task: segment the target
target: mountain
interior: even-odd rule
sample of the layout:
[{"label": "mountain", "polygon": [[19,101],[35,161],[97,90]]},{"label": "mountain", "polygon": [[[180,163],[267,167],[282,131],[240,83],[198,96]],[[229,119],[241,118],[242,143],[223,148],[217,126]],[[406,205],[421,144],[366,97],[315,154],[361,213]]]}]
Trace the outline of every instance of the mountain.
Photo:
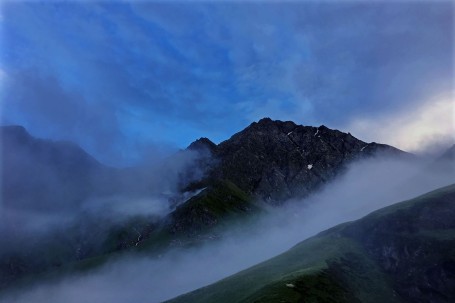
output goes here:
[{"label": "mountain", "polygon": [[223,190],[226,195],[235,186],[235,192],[231,196],[231,201],[225,201],[220,204],[245,204],[237,197],[240,191],[242,197],[248,197],[249,204],[239,208],[232,208],[231,217],[235,216],[234,212],[241,216],[246,212],[256,208],[255,202],[276,206],[291,198],[302,198],[317,190],[343,172],[349,163],[360,159],[379,155],[393,157],[413,158],[409,154],[387,145],[375,143],[367,143],[355,138],[351,134],[329,129],[324,126],[314,127],[298,125],[290,121],[282,122],[265,118],[252,124],[229,139],[217,145],[206,138],[202,138],[192,143],[187,149],[205,152],[203,177],[196,182],[188,184],[183,190],[203,190],[200,194],[185,202],[183,206],[170,215],[172,224],[171,231],[183,231],[190,235],[198,234],[202,229],[218,224],[222,219],[219,212],[213,210],[213,205],[221,201],[207,199],[207,193]]},{"label": "mountain", "polygon": [[433,164],[435,168],[445,172],[450,175],[455,176],[455,144],[449,148],[440,156],[435,160]]},{"label": "mountain", "polygon": [[[149,183],[146,178],[147,174],[141,174],[133,169],[118,169],[103,165],[78,146],[70,142],[39,139],[32,136],[22,126],[5,126],[0,128],[1,153],[0,266],[0,288],[5,287],[16,280],[33,273],[37,273],[104,254],[108,254],[134,245],[137,238],[136,228],[140,229],[145,238],[154,227],[156,218],[145,213],[129,219],[113,217],[108,218],[109,210],[105,203],[93,203],[118,197],[117,206],[127,205],[130,199],[135,199],[138,194],[150,194],[147,190]],[[138,176],[144,177],[145,181],[138,181]],[[94,212],[90,207],[98,209]]]},{"label": "mountain", "polygon": [[190,148],[206,148],[218,162],[209,175],[213,179],[225,179],[235,183],[241,189],[255,198],[261,199],[272,204],[278,204],[291,197],[307,195],[316,188],[336,176],[345,165],[353,160],[380,153],[391,155],[404,155],[405,153],[391,146],[374,143],[366,143],[348,134],[322,126],[316,127],[297,125],[290,121],[274,121],[269,118],[265,118],[251,124],[245,129],[218,145],[214,144],[207,139],[203,138],[191,144]]},{"label": "mountain", "polygon": [[444,160],[455,161],[455,144],[450,147],[442,154],[438,160]]},{"label": "mountain", "polygon": [[[58,141],[36,138],[29,134],[23,126],[4,126],[0,128],[1,150],[1,164],[2,200],[4,206],[12,209],[47,212],[58,212],[78,209],[88,199],[103,198],[116,195],[129,197],[149,195],[154,191],[165,190],[156,188],[161,184],[155,184],[151,177],[159,168],[138,167],[118,168],[110,167],[102,164],[76,144],[66,141]],[[174,155],[175,159],[179,160],[179,155]],[[163,179],[167,176],[161,172]]]},{"label": "mountain", "polygon": [[[340,173],[350,161],[380,153],[392,155],[407,155],[403,152],[390,146],[374,143],[366,143],[348,134],[322,126],[316,127],[301,126],[289,121],[285,122],[265,118],[252,124],[229,139],[217,145],[206,138],[202,138],[190,144],[186,151],[198,153],[200,156],[192,158],[193,163],[180,172],[179,188],[181,192],[199,190],[228,182],[232,183],[253,200],[259,200],[275,206],[292,197],[304,197]],[[24,204],[28,207],[47,209],[52,206],[74,206],[89,195],[133,191],[139,182],[129,181],[135,177],[143,179],[150,178],[138,168],[120,170],[104,166],[78,146],[70,142],[45,140],[33,138],[22,126],[7,126],[0,128],[2,160],[3,200],[9,203]],[[145,184],[140,191],[145,192],[152,184]],[[170,157],[171,161],[182,155],[178,154]]]},{"label": "mountain", "polygon": [[374,212],[359,220],[339,225],[302,242],[283,254],[208,286],[169,301],[169,303],[190,302],[227,302],[231,303],[242,302],[383,302],[455,302],[455,219],[455,184]]},{"label": "mountain", "polygon": [[[224,229],[229,229],[234,222],[252,219],[271,208],[278,207],[290,198],[307,196],[343,172],[352,161],[381,154],[387,156],[410,157],[410,155],[390,146],[374,143],[366,143],[348,134],[322,126],[318,127],[301,126],[289,121],[284,122],[266,118],[252,124],[226,141],[216,144],[205,138],[198,139],[185,150],[172,155],[157,167],[136,167],[125,169],[110,168],[98,162],[79,147],[69,142],[54,141],[33,138],[23,127],[14,126],[1,128],[2,142],[3,205],[14,209],[39,211],[45,214],[65,211],[71,215],[77,214],[76,224],[65,228],[53,228],[46,238],[42,239],[35,236],[19,237],[16,228],[18,221],[13,217],[0,223],[7,226],[6,234],[11,235],[0,240],[3,247],[12,247],[11,243],[27,244],[26,253],[10,252],[5,256],[0,255],[0,287],[5,287],[13,281],[30,274],[63,267],[70,263],[85,262],[95,259],[97,265],[107,260],[113,253],[129,250],[138,250],[150,253],[176,246],[192,245],[218,238]],[[120,206],[126,206],[138,197],[152,200],[169,200],[168,214],[162,219],[138,212],[129,218],[102,218],[104,208],[93,217],[84,212],[79,213],[81,205],[90,206],[94,200],[115,197]]]},{"label": "mountain", "polygon": [[34,210],[40,211],[59,210],[69,208],[73,208],[89,195],[100,190],[102,182],[108,175],[110,169],[100,163],[78,146],[70,142],[45,140],[33,138],[22,126],[5,126],[0,129],[2,164],[1,168],[2,196],[3,205],[8,208]]}]

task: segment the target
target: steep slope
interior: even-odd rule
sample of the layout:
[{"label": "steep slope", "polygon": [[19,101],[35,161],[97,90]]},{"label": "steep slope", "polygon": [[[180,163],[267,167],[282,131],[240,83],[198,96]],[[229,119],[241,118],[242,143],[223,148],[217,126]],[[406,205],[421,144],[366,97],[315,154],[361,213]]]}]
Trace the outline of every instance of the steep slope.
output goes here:
[{"label": "steep slope", "polygon": [[187,302],[322,302],[453,302],[455,298],[455,212],[455,184],[407,201],[402,202],[375,212],[357,221],[340,225],[322,233],[299,244],[287,252],[272,259],[211,285],[169,301],[174,303]]},{"label": "steep slope", "polygon": [[[229,139],[217,145],[206,138],[202,138],[192,143],[187,149],[199,151],[203,156],[199,161],[203,171],[202,177],[198,180],[182,186],[183,192],[204,189],[203,193],[186,202],[185,207],[179,208],[170,216],[171,230],[186,230],[192,235],[197,234],[188,222],[198,222],[198,230],[202,230],[203,224],[207,228],[218,224],[223,218],[206,206],[204,214],[205,218],[217,218],[217,220],[201,220],[201,212],[194,211],[196,205],[218,203],[214,200],[206,199],[210,191],[219,191],[222,186],[224,194],[236,197],[238,192],[249,197],[249,210],[258,208],[256,202],[276,206],[291,198],[304,197],[315,191],[344,171],[348,164],[355,160],[376,155],[412,158],[409,154],[387,145],[363,142],[348,134],[322,126],[318,127],[300,126],[290,121],[282,122],[265,118],[252,124]],[[237,199],[232,205],[230,216],[243,216],[244,211],[236,208]],[[231,194],[234,185],[236,190]]]},{"label": "steep slope", "polygon": [[213,156],[217,160],[208,175],[212,179],[228,179],[248,194],[272,204],[278,204],[291,197],[306,195],[322,184],[336,176],[350,161],[379,153],[398,156],[406,156],[404,152],[390,146],[374,143],[366,143],[357,139],[350,134],[343,133],[337,130],[332,130],[324,126],[316,127],[297,125],[290,121],[273,121],[267,117],[252,124],[229,139],[217,145],[205,138],[193,143],[190,148],[206,148]]},{"label": "steep slope", "polygon": [[[159,199],[168,197],[173,211],[163,220],[145,216],[136,216],[125,222],[116,221],[108,222],[99,218],[89,218],[84,214],[79,224],[52,236],[52,240],[22,239],[16,235],[2,240],[6,248],[11,241],[35,243],[41,247],[26,247],[34,253],[14,253],[0,259],[0,272],[5,278],[0,288],[25,275],[63,267],[72,262],[84,262],[92,258],[107,260],[112,252],[136,249],[150,252],[174,246],[191,245],[216,238],[222,233],[221,228],[229,228],[232,223],[253,218],[263,210],[263,202],[276,206],[287,198],[307,195],[338,175],[351,161],[383,152],[395,155],[408,155],[392,147],[373,143],[367,144],[347,134],[322,126],[318,128],[299,126],[291,122],[273,121],[267,118],[253,124],[217,146],[207,138],[202,138],[192,143],[187,150],[172,155],[160,169],[145,168],[116,169],[103,166],[80,148],[67,142],[58,142],[33,138],[21,127],[2,127],[3,175],[3,197],[4,205],[28,210],[32,209],[44,212],[76,209],[87,197],[113,195],[118,194],[126,202],[137,195],[146,196],[167,191],[167,171],[173,171],[177,191],[170,194],[165,194]],[[8,226],[14,227],[14,219]],[[175,165],[184,161],[185,165]]]}]

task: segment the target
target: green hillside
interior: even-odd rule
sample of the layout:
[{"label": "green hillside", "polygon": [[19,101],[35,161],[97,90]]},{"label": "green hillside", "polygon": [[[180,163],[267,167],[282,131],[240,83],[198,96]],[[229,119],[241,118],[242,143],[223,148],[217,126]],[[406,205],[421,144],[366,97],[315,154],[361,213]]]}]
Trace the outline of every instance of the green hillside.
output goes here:
[{"label": "green hillside", "polygon": [[455,184],[407,201],[402,202],[375,212],[357,221],[340,225],[302,242],[283,254],[211,285],[168,301],[173,303],[186,302],[215,302],[219,303],[254,302],[385,302],[454,302],[455,296]]}]

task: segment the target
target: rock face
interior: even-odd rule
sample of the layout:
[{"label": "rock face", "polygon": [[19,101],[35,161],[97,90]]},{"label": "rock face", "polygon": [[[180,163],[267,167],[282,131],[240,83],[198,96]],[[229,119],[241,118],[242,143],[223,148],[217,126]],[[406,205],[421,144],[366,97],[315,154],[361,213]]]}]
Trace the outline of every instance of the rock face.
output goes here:
[{"label": "rock face", "polygon": [[[189,164],[179,172],[181,196],[170,198],[172,211],[167,217],[156,222],[148,218],[134,218],[134,222],[120,224],[112,229],[102,222],[89,224],[85,216],[81,229],[92,227],[90,231],[77,237],[68,232],[64,241],[56,240],[45,246],[42,252],[21,258],[0,259],[0,275],[5,277],[4,285],[31,272],[40,272],[69,262],[127,249],[159,245],[165,247],[170,243],[191,242],[217,237],[215,230],[219,227],[229,227],[230,222],[251,217],[263,210],[258,200],[275,206],[292,197],[302,197],[312,192],[341,172],[350,161],[378,153],[408,155],[390,146],[373,143],[368,144],[348,134],[322,126],[318,127],[299,126],[292,122],[273,121],[266,118],[252,124],[229,139],[217,145],[204,137],[192,143],[186,151],[182,151],[168,159],[172,172],[180,161]],[[88,197],[100,197],[120,194],[125,198],[149,194],[161,189],[161,182],[152,183],[147,180],[157,174],[166,180],[166,167],[144,172],[144,168],[114,169],[102,165],[76,145],[66,142],[58,142],[33,138],[21,127],[1,127],[3,160],[2,197],[5,206],[49,212],[51,210],[63,212],[63,208],[76,208]],[[60,260],[56,266],[53,251],[58,251]],[[53,256],[52,259],[39,259],[46,255]],[[77,238],[76,244],[67,245]],[[101,246],[94,249],[95,242]],[[14,226],[15,222],[6,225]],[[97,229],[102,231],[98,236]]]},{"label": "rock face", "polygon": [[455,298],[455,219],[455,186],[453,185],[440,190],[420,197],[410,202],[380,211],[345,229],[342,234],[355,239],[362,244],[368,253],[391,278],[394,284],[395,291],[408,302],[452,302]]},{"label": "rock face", "polygon": [[[217,145],[206,138],[198,139],[189,146],[188,150],[199,152],[198,165],[203,171],[203,177],[197,181],[183,186],[184,191],[204,190],[198,195],[187,201],[170,215],[171,231],[180,231],[192,236],[203,230],[218,225],[228,212],[230,217],[240,216],[258,209],[253,203],[258,201],[277,206],[291,198],[304,197],[316,190],[342,172],[351,161],[379,154],[395,156],[410,157],[410,155],[391,146],[374,143],[366,143],[348,134],[322,126],[314,127],[297,125],[291,121],[281,122],[265,118],[252,124],[229,139]],[[220,207],[230,210],[221,213],[214,210]],[[219,192],[228,197],[228,203],[219,196]]]},{"label": "rock face", "polygon": [[386,153],[396,155],[405,155],[405,153],[390,146],[374,143],[369,144],[357,139],[351,135],[336,130],[332,130],[324,126],[314,127],[297,125],[290,121],[273,121],[267,117],[257,122],[253,123],[242,131],[234,135],[229,139],[217,145],[205,138],[200,139],[191,144],[189,148],[205,149],[211,153],[216,163],[207,174],[206,183],[210,183],[210,179],[220,179],[229,180],[235,184],[247,194],[272,204],[278,204],[287,199],[298,196],[305,196],[322,184],[334,178],[350,161],[379,153]]}]

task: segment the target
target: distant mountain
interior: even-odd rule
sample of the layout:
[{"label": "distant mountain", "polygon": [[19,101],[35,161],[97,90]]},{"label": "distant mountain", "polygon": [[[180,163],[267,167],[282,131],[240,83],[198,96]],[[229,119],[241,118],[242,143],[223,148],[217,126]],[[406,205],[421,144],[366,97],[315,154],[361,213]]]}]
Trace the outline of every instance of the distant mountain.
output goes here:
[{"label": "distant mountain", "polygon": [[169,301],[169,303],[198,302],[240,303],[255,302],[391,302],[455,302],[455,219],[455,185],[451,185],[407,201],[384,208],[356,221],[339,225],[301,243],[281,255],[213,284]]},{"label": "distant mountain", "polygon": [[30,210],[46,211],[73,208],[89,195],[99,191],[101,186],[95,186],[95,184],[101,185],[104,179],[108,176],[110,169],[100,163],[78,146],[70,142],[45,140],[33,138],[22,126],[5,126],[0,128],[1,149],[2,161],[1,169],[2,195],[3,205],[12,208],[22,208]]},{"label": "distant mountain", "polygon": [[441,160],[445,160],[454,161],[455,163],[455,144],[450,147],[443,153],[439,159]]},{"label": "distant mountain", "polygon": [[441,156],[436,159],[434,163],[437,169],[439,169],[445,171],[453,176],[455,176],[455,144],[454,144],[444,152]]},{"label": "distant mountain", "polygon": [[[2,187],[1,195],[4,206],[13,209],[20,209],[30,211],[57,212],[78,209],[85,200],[117,195],[123,197],[142,196],[161,191],[159,182],[154,182],[151,177],[161,169],[161,179],[167,178],[161,168],[137,167],[121,168],[109,167],[99,162],[80,147],[71,142],[33,138],[22,126],[2,126],[0,130],[1,163],[0,168]],[[179,155],[173,156],[178,159]]]}]

